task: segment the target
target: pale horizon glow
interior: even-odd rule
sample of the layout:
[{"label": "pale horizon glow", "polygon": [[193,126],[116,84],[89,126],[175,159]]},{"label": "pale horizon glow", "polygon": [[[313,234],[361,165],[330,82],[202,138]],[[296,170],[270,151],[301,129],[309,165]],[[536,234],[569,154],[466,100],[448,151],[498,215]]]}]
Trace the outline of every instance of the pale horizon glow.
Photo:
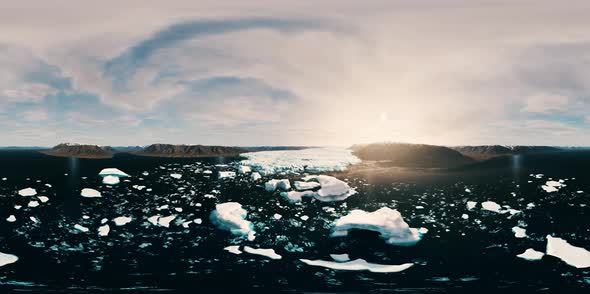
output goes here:
[{"label": "pale horizon glow", "polygon": [[0,131],[4,146],[51,146],[64,142],[118,146],[141,146],[156,143],[243,146],[279,145],[288,146],[343,146],[384,141],[447,145],[521,145],[590,146],[590,33],[589,2],[573,0],[565,4],[552,1],[457,0],[437,1],[265,1],[103,1],[96,3],[66,0],[50,1],[0,1]]}]

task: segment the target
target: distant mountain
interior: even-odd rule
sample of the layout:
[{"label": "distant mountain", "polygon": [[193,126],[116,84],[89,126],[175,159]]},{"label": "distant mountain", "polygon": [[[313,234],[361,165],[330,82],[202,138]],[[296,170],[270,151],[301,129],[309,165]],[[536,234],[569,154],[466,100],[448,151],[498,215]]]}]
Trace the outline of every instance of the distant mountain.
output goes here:
[{"label": "distant mountain", "polygon": [[114,149],[108,146],[86,145],[68,143],[64,143],[55,146],[51,149],[39,152],[49,155],[63,157],[89,158],[93,158],[97,159],[102,158],[111,158],[115,152]]},{"label": "distant mountain", "polygon": [[518,145],[512,146],[490,145],[481,145],[477,146],[461,146],[449,147],[463,154],[464,155],[477,160],[484,160],[495,157],[500,156],[534,153],[553,152],[563,150],[562,148],[546,146],[526,146]]},{"label": "distant mountain", "polygon": [[469,164],[474,162],[474,160],[461,154],[461,153],[448,147],[420,144],[392,143],[376,143],[364,145],[352,145],[353,154],[365,161],[385,161],[389,166],[410,167],[435,168],[449,168]]},{"label": "distant mountain", "polygon": [[201,157],[224,156],[236,156],[247,151],[246,149],[234,147],[216,146],[192,145],[182,145],[160,144],[154,144],[132,153],[135,154],[145,156],[168,157]]}]

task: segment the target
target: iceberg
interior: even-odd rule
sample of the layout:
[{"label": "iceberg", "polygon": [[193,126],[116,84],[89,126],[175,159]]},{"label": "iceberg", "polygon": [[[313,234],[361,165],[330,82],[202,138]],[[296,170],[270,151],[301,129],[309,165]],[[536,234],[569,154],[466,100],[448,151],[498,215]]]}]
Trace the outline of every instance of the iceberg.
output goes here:
[{"label": "iceberg", "polygon": [[37,207],[39,206],[39,202],[37,201],[30,201],[27,206],[30,207]]},{"label": "iceberg", "polygon": [[176,215],[170,215],[172,216],[162,217],[158,217],[157,224],[158,222],[158,225],[168,228],[169,228],[170,224],[170,222],[174,220],[176,217]]},{"label": "iceberg", "polygon": [[131,217],[121,216],[113,219],[113,220],[117,226],[122,226],[127,224],[131,222],[132,220],[132,218]]},{"label": "iceberg", "polygon": [[119,177],[115,176],[108,175],[108,176],[103,177],[102,183],[109,185],[115,185],[119,183],[120,183],[120,181]]},{"label": "iceberg", "polygon": [[170,177],[177,179],[181,179],[182,177],[182,175],[177,173],[174,173],[170,174]]},{"label": "iceberg", "polygon": [[367,270],[371,272],[380,273],[389,273],[400,272],[409,268],[413,266],[413,263],[407,263],[399,265],[388,265],[369,263],[363,259],[357,259],[352,261],[344,262],[335,262],[329,261],[319,260],[299,259],[304,263],[312,266],[316,266],[328,268],[338,270],[343,270],[356,271]]},{"label": "iceberg", "polygon": [[418,229],[410,228],[408,224],[404,221],[400,213],[396,210],[385,207],[373,212],[368,212],[361,210],[353,210],[347,215],[339,218],[335,223],[332,235],[334,237],[347,236],[350,230],[358,229],[379,232],[381,237],[389,244],[403,246],[410,246],[415,244],[421,239],[422,235]]},{"label": "iceberg", "polygon": [[334,260],[338,262],[343,262],[350,261],[350,258],[348,254],[330,254],[330,257]]},{"label": "iceberg", "polygon": [[273,216],[274,219],[278,220],[282,218],[282,215],[281,215],[277,213],[276,212]]},{"label": "iceberg", "polygon": [[88,232],[89,230],[88,228],[78,224],[76,224],[75,223],[74,228],[82,232]]},{"label": "iceberg", "polygon": [[238,173],[243,174],[250,173],[252,171],[250,167],[248,166],[247,166],[242,165],[238,166]]},{"label": "iceberg", "polygon": [[81,196],[89,198],[95,198],[102,197],[100,192],[96,190],[88,188],[83,188],[81,192]]},{"label": "iceberg", "polygon": [[21,196],[26,197],[31,196],[35,196],[37,193],[35,189],[31,188],[24,188],[26,189],[19,190],[18,193]]},{"label": "iceberg", "polygon": [[566,263],[577,268],[586,268],[590,267],[590,252],[584,248],[573,246],[563,239],[546,235],[547,241],[546,254],[552,256],[556,257],[560,259]]},{"label": "iceberg", "polygon": [[290,183],[288,179],[281,179],[279,180],[275,179],[271,179],[265,183],[265,190],[270,192],[274,192],[275,190],[280,189],[278,190],[288,191],[291,187]]},{"label": "iceberg", "polygon": [[239,245],[236,245],[232,246],[228,246],[223,249],[233,254],[237,254],[238,255],[242,253],[243,252],[239,250],[240,246]]},{"label": "iceberg", "polygon": [[18,262],[18,257],[15,255],[3,253],[0,252],[0,267],[10,264],[15,263],[17,260]]},{"label": "iceberg", "polygon": [[109,234],[110,230],[110,227],[107,223],[106,225],[100,226],[98,229],[98,235],[101,236],[107,236]]},{"label": "iceberg", "polygon": [[280,194],[291,202],[297,202],[301,201],[303,197],[313,197],[318,200],[324,202],[341,201],[357,193],[356,190],[352,188],[345,182],[331,176],[323,175],[314,175],[312,176],[308,176],[303,179],[306,181],[317,180],[316,184],[318,184],[321,188],[316,191],[300,191],[302,192],[295,191],[283,192]]},{"label": "iceberg", "polygon": [[219,171],[218,174],[218,179],[230,178],[234,178],[236,175],[236,173],[232,171]]},{"label": "iceberg", "polygon": [[522,238],[526,237],[526,229],[521,228],[517,226],[515,226],[512,228],[512,232],[514,232],[516,238]]},{"label": "iceberg", "polygon": [[246,220],[247,212],[238,202],[227,202],[225,203],[217,204],[215,210],[211,212],[210,217],[211,222],[220,229],[229,231],[235,235],[246,236],[250,237],[251,233],[253,237],[254,232],[252,223]]},{"label": "iceberg", "polygon": [[5,220],[9,222],[14,222],[16,221],[16,217],[13,215],[11,215]]},{"label": "iceberg", "polygon": [[482,209],[498,213],[502,213],[501,211],[502,207],[498,204],[492,201],[486,201],[481,203],[482,207]]},{"label": "iceberg", "polygon": [[45,196],[38,196],[37,198],[43,203],[47,202],[48,200],[49,202],[49,198]]},{"label": "iceberg", "polygon": [[247,159],[243,161],[239,164],[249,166],[254,170],[264,175],[281,174],[297,174],[305,172],[317,173],[335,171],[344,171],[350,165],[359,163],[362,161],[351,153],[353,152],[347,148],[331,147],[325,148],[312,148],[300,150],[291,150],[271,151],[251,152],[240,154]]},{"label": "iceberg", "polygon": [[545,254],[542,252],[537,251],[531,248],[527,249],[522,254],[518,254],[517,257],[521,258],[526,260],[533,261],[541,260],[542,258]]},{"label": "iceberg", "polygon": [[261,177],[260,173],[256,172],[253,172],[251,175],[251,180],[253,181],[257,181],[257,180],[261,179]]},{"label": "iceberg", "polygon": [[130,176],[126,173],[116,168],[106,168],[102,170],[101,170],[99,174],[99,176],[104,177],[108,176],[123,177],[128,177]]},{"label": "iceberg", "polygon": [[550,193],[558,191],[561,187],[565,186],[565,184],[563,184],[562,180],[558,181],[549,180],[551,181],[546,181],[545,185],[542,185],[541,188],[547,192]]},{"label": "iceberg", "polygon": [[308,181],[310,182],[300,181],[295,181],[294,184],[295,189],[299,191],[311,190],[316,188],[320,187],[320,183],[316,182]]},{"label": "iceberg", "polygon": [[466,205],[468,210],[472,210],[477,206],[477,202],[473,201],[468,201]]},{"label": "iceberg", "polygon": [[283,257],[280,255],[275,253],[274,249],[257,249],[247,246],[245,246],[244,249],[245,252],[252,254],[264,256],[273,259],[280,259]]}]

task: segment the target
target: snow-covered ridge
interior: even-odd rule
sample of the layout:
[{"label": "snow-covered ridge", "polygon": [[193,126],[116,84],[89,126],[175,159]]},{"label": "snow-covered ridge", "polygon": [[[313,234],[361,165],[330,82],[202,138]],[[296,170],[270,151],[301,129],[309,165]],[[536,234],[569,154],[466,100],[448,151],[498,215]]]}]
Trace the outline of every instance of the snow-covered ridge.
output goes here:
[{"label": "snow-covered ridge", "polygon": [[278,174],[296,174],[305,172],[316,173],[334,171],[343,171],[350,165],[360,163],[360,159],[353,155],[351,150],[344,148],[330,147],[324,148],[313,148],[301,150],[268,151],[245,153],[241,156],[248,158],[240,163],[241,165],[248,166],[253,170],[265,175]]}]

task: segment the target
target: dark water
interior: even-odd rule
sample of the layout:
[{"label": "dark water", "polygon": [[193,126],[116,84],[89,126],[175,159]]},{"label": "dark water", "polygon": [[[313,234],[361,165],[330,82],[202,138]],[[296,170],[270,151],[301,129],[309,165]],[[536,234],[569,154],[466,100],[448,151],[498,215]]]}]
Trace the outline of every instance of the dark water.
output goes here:
[{"label": "dark water", "polygon": [[[384,178],[352,177],[344,179],[360,192],[343,202],[323,203],[307,199],[300,205],[289,203],[275,193],[266,192],[261,186],[267,178],[253,183],[246,175],[224,180],[201,173],[205,170],[233,169],[235,158],[181,159],[163,159],[125,155],[105,160],[63,159],[25,151],[3,151],[0,156],[0,182],[0,252],[18,255],[19,261],[0,268],[0,287],[9,291],[84,293],[89,291],[124,292],[175,291],[194,293],[205,292],[422,292],[429,293],[452,292],[536,292],[557,293],[590,291],[590,269],[578,269],[548,255],[536,263],[515,257],[529,247],[545,252],[545,235],[550,234],[565,239],[573,245],[590,249],[590,225],[588,221],[588,205],[590,201],[590,152],[577,152],[498,159],[481,165],[453,171]],[[360,231],[343,238],[329,238],[332,222],[356,208],[371,211],[385,206],[397,209],[411,226],[428,228],[429,232],[414,247],[389,246],[374,233]],[[257,236],[252,243],[218,229],[209,222],[209,215],[216,203],[239,201],[249,213],[247,219],[254,223]],[[380,264],[415,263],[410,269],[399,273],[347,272],[307,266],[299,258],[330,260],[333,253],[348,253],[352,259],[361,258]],[[524,212],[513,216],[480,210],[468,211],[465,206],[466,201],[482,201],[491,200]],[[222,249],[230,245],[245,245],[262,248],[272,248],[284,258],[277,261],[250,254],[233,255]],[[102,184],[97,172],[107,167],[116,167],[130,174],[128,181],[112,187]],[[28,202],[36,197],[20,197],[16,191],[30,186],[51,200],[36,207],[27,207]],[[555,193],[548,193],[539,188],[548,178],[563,179],[567,185]],[[176,215],[169,228],[154,226],[146,218],[157,214],[164,216]],[[81,188],[93,188],[102,191],[103,198],[84,198],[79,196]],[[96,231],[104,217],[108,219],[111,230],[107,237],[99,237]],[[514,225],[526,226],[528,238],[516,239],[511,230]],[[124,226],[115,226],[111,219],[119,216],[130,216],[134,221]],[[182,223],[198,218],[203,222],[183,228]],[[90,228],[88,233],[74,229],[75,223]],[[18,220],[12,223],[4,221],[11,214]],[[171,173],[183,174],[181,180],[170,177]],[[283,216],[278,221],[272,217],[276,212]],[[545,175],[539,179],[531,177],[531,173]],[[214,166],[228,162],[230,168]],[[147,186],[141,192],[134,185]],[[460,218],[465,212],[470,216],[467,220]],[[528,203],[535,203],[535,208],[527,209]],[[309,216],[309,221],[300,220],[303,215]]]}]

